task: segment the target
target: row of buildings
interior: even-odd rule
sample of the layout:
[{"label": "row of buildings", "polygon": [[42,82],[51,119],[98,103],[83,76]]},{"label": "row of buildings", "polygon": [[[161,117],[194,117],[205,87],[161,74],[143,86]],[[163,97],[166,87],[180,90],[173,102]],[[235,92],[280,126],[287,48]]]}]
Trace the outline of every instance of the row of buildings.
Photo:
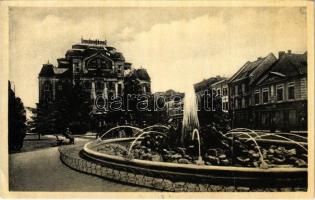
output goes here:
[{"label": "row of buildings", "polygon": [[229,78],[225,78],[210,85],[207,87],[222,99],[222,109],[230,114],[233,127],[240,127],[257,129],[278,130],[288,131],[289,130],[307,130],[307,53],[301,54],[292,53],[290,49],[287,53],[283,51],[279,52],[278,59],[272,52],[265,57],[260,57],[256,60],[247,62],[233,75]]}]

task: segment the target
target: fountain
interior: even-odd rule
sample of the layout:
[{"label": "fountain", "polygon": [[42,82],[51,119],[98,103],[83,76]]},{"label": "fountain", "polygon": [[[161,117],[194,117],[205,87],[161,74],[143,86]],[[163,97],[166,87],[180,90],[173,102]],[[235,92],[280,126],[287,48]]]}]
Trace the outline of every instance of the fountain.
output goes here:
[{"label": "fountain", "polygon": [[[184,100],[183,120],[182,121],[182,128],[181,143],[183,147],[185,144],[185,140],[189,134],[193,134],[195,129],[198,131],[200,125],[199,124],[198,116],[197,111],[198,107],[197,105],[197,101],[196,94],[194,90],[193,85],[190,85],[186,90]],[[198,135],[199,137],[199,132]]]},{"label": "fountain", "polygon": [[103,134],[99,137],[97,139],[101,140],[103,138],[109,133],[113,131],[114,130],[118,129],[127,128],[133,129],[139,132],[142,132],[143,130],[139,128],[133,126],[123,125],[121,126],[114,127],[110,129]]},{"label": "fountain", "polygon": [[201,150],[200,137],[198,129],[194,129],[192,133],[192,140],[194,140],[195,136],[196,135],[197,135],[198,145],[198,161],[197,159],[196,164],[201,165],[205,164],[204,163],[204,162],[201,156]]},{"label": "fountain", "polygon": [[165,136],[165,134],[157,131],[147,131],[142,133],[134,139],[129,148],[128,153],[127,155],[129,156],[131,151],[133,147],[136,143],[143,135],[148,134],[154,133],[156,134],[160,134],[164,136]]},{"label": "fountain", "polygon": [[298,142],[286,137],[274,134],[265,134],[267,135],[259,136],[260,139],[264,137],[266,137],[272,135],[274,137],[280,138],[291,142],[297,145],[307,152],[308,151],[307,148],[305,148],[302,144],[301,146],[300,142]]},{"label": "fountain", "polygon": [[[240,186],[261,188],[272,187],[296,187],[294,186],[305,187],[307,184],[307,154],[297,155],[297,150],[301,149],[307,153],[306,144],[283,136],[277,135],[278,140],[262,139],[272,134],[261,135],[249,129],[240,128],[234,129],[224,134],[218,131],[218,135],[229,144],[227,149],[221,149],[218,147],[213,147],[208,150],[202,149],[202,141],[206,142],[200,133],[200,126],[197,113],[197,101],[195,92],[192,84],[185,93],[182,126],[181,133],[178,139],[181,143],[176,146],[172,146],[168,143],[177,140],[172,133],[170,127],[162,124],[157,124],[143,128],[128,126],[117,126],[107,131],[94,141],[85,144],[80,154],[85,159],[102,167],[118,170],[119,175],[125,173],[144,176],[154,180],[149,184],[137,181],[128,177],[125,179],[117,178],[118,175],[112,176],[109,171],[106,177],[125,182],[166,190],[171,190],[163,184],[170,183],[170,184],[185,183],[184,186],[191,184],[231,186]],[[119,138],[111,139],[107,137],[110,132],[126,128],[135,130],[134,135],[127,138]],[[73,165],[72,161],[66,162],[67,156],[63,156],[64,162]],[[288,145],[290,149],[280,146],[282,144]],[[96,175],[104,174],[103,171]],[[190,191],[186,187],[185,191]],[[153,184],[155,180],[160,180],[158,181]],[[286,156],[283,152],[287,152]],[[193,142],[198,142],[197,145]]]},{"label": "fountain", "polygon": [[230,132],[225,135],[233,134],[231,135],[235,136],[234,135],[242,136],[240,135],[245,135],[249,137],[248,141],[249,140],[251,140],[254,144],[255,146],[258,150],[260,156],[260,160],[261,162],[260,167],[265,169],[269,167],[268,166],[264,159],[260,148],[257,142],[251,135],[246,132]]}]

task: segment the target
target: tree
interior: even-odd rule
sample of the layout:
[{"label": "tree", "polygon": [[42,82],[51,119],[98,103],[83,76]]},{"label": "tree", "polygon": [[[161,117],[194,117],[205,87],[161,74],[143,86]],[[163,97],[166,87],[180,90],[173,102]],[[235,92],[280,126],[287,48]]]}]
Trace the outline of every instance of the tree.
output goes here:
[{"label": "tree", "polygon": [[46,104],[38,104],[36,109],[32,110],[33,114],[32,121],[28,124],[31,126],[32,132],[37,133],[40,135],[51,134],[59,134],[64,132],[69,125],[71,120],[71,114],[69,106],[69,102],[66,99],[62,98],[54,102]]},{"label": "tree", "polygon": [[138,78],[136,71],[132,71],[129,75],[125,77],[124,90],[124,105],[130,117],[132,115],[138,122],[142,121],[147,118],[147,116],[148,112],[140,111],[137,107],[138,103],[141,101],[145,100],[146,97],[149,102],[149,95],[147,95],[143,93],[140,81]]},{"label": "tree", "polygon": [[89,129],[89,125],[90,117],[89,115],[92,107],[90,99],[90,94],[86,92],[83,90],[81,85],[77,83],[69,93],[71,94],[68,98],[68,102],[69,108],[71,115],[69,125],[73,132],[80,133],[84,133]]},{"label": "tree", "polygon": [[31,110],[34,114],[29,124],[31,126],[32,132],[40,134],[63,134],[69,126],[74,132],[78,133],[84,132],[88,129],[89,121],[90,104],[88,96],[77,83],[75,86],[68,88],[53,102],[48,103],[44,104],[37,104],[37,108]]},{"label": "tree", "polygon": [[23,103],[19,97],[16,97],[14,92],[11,88],[11,84],[9,81],[9,91],[8,89],[9,96],[8,115],[9,121],[8,119],[9,127],[8,133],[9,135],[8,140],[9,146],[9,152],[15,151],[19,151],[23,146],[24,136],[25,138],[26,132],[26,111],[25,111]]}]

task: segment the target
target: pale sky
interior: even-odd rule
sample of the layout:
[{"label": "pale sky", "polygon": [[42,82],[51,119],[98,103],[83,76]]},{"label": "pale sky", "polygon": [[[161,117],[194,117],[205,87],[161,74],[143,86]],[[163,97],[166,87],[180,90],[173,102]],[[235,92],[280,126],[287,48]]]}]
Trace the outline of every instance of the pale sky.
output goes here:
[{"label": "pale sky", "polygon": [[293,53],[304,53],[306,49],[306,14],[303,8],[296,7],[286,8],[282,7],[268,8],[224,8],[216,7],[174,8],[111,8],[11,8],[10,13],[10,79],[14,82],[17,95],[21,97],[26,106],[34,106],[38,99],[38,74],[43,64],[49,61],[55,65],[57,58],[63,57],[72,44],[78,43],[82,37],[86,39],[107,39],[109,45],[118,49],[125,57],[127,62],[132,62],[134,67],[143,67],[147,69],[151,77],[153,92],[170,89],[184,91],[187,84],[192,84],[213,76],[219,75],[228,77],[232,75],[248,60],[252,61],[259,57],[263,57],[272,52],[277,56],[279,51],[291,49]]}]

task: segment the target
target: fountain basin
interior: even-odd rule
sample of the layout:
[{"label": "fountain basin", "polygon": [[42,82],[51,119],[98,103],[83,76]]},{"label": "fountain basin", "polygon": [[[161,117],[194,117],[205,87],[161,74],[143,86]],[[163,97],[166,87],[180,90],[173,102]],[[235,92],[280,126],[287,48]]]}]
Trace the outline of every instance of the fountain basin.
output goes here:
[{"label": "fountain basin", "polygon": [[145,175],[159,179],[166,179],[175,182],[186,182],[202,184],[225,185],[231,186],[258,187],[306,187],[307,183],[307,168],[293,168],[277,167],[266,169],[247,167],[223,166],[195,165],[197,164],[184,164],[133,159],[128,159],[121,156],[116,156],[98,152],[95,147],[106,144],[120,144],[132,141],[136,138],[120,138],[116,139],[111,139],[95,142],[95,141],[85,144],[82,151],[82,156],[86,159],[100,165],[128,172]]}]

